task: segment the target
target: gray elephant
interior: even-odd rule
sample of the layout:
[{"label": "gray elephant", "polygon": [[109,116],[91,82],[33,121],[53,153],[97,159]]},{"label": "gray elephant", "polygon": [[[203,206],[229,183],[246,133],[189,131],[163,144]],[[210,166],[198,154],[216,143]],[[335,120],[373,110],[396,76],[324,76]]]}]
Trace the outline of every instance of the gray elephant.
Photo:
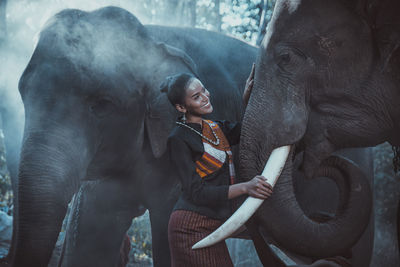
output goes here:
[{"label": "gray elephant", "polygon": [[149,209],[152,228],[153,259],[156,266],[169,265],[169,253],[167,239],[167,225],[170,211],[175,202],[178,190],[177,181],[168,176],[168,160],[164,154],[168,134],[174,125],[177,115],[164,94],[160,93],[159,86],[166,76],[182,72],[189,72],[199,77],[213,95],[213,104],[218,107],[210,119],[221,118],[240,121],[242,92],[252,63],[256,56],[256,48],[236,39],[203,30],[159,27],[145,27],[130,13],[117,7],[107,7],[89,13],[78,10],[64,10],[56,15],[45,25],[34,53],[20,80],[19,87],[25,108],[26,118],[19,173],[19,217],[13,266],[47,266],[53,248],[69,201],[75,192],[72,215],[69,221],[62,266],[115,266],[120,245],[133,217],[141,213],[144,207]]},{"label": "gray elephant", "polygon": [[[20,90],[26,110],[26,123],[21,154],[18,232],[14,266],[47,266],[67,205],[74,193],[72,215],[69,220],[62,262],[62,266],[111,266],[115,263],[123,236],[133,217],[142,212],[143,208],[149,209],[152,227],[154,264],[158,266],[169,266],[169,257],[166,232],[169,213],[175,201],[179,188],[175,179],[168,176],[169,171],[168,160],[164,154],[167,137],[177,115],[165,96],[159,92],[159,85],[166,76],[181,72],[190,72],[199,77],[212,94],[212,100],[215,110],[210,119],[222,118],[234,121],[242,119],[241,96],[248,73],[256,54],[256,48],[232,38],[202,30],[149,26],[144,27],[132,14],[119,8],[107,7],[89,13],[77,10],[66,10],[59,13],[46,24],[34,53],[20,81]],[[368,166],[368,153],[352,153],[352,158],[361,160],[360,166]]]},{"label": "gray elephant", "polygon": [[[261,45],[256,65],[255,84],[244,116],[240,150],[240,174],[247,179],[261,172],[272,151],[281,146],[291,145],[291,153],[276,187],[273,196],[260,207],[255,216],[263,228],[275,238],[278,243],[301,255],[327,256],[343,253],[343,249],[351,246],[362,232],[364,225],[361,218],[367,216],[370,206],[360,201],[354,217],[348,211],[361,192],[367,190],[366,184],[360,181],[354,183],[345,179],[351,188],[345,200],[349,204],[343,209],[339,209],[334,218],[318,224],[308,219],[294,200],[292,190],[286,190],[294,170],[291,155],[300,152],[304,155],[300,168],[308,178],[321,176],[320,170],[330,159],[331,153],[342,148],[372,146],[387,141],[399,150],[400,142],[399,44],[400,40],[400,3],[396,1],[329,1],[307,0],[296,1],[278,0],[266,35]],[[354,227],[342,227],[346,218],[352,221]],[[282,210],[276,210],[277,205],[285,206]],[[397,153],[397,167],[399,157]]]}]

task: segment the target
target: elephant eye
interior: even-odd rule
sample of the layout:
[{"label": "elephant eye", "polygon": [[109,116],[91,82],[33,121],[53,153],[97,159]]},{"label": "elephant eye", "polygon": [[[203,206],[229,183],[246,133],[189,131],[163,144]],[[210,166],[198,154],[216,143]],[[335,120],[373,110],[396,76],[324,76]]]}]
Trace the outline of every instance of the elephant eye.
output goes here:
[{"label": "elephant eye", "polygon": [[102,118],[110,114],[115,110],[115,106],[113,102],[111,100],[103,98],[96,100],[95,102],[90,105],[90,109],[97,117]]},{"label": "elephant eye", "polygon": [[285,64],[289,63],[290,61],[290,55],[289,53],[285,53],[281,55],[280,56],[279,62]]}]

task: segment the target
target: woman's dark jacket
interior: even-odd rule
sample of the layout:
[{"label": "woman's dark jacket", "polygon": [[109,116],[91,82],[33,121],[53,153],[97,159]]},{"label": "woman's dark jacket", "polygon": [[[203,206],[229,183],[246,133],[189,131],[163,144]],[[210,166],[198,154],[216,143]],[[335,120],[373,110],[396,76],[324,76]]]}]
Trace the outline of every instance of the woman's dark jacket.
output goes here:
[{"label": "woman's dark jacket", "polygon": [[[196,171],[195,162],[201,158],[204,152],[202,137],[186,127],[177,125],[171,133],[168,139],[168,149],[174,175],[178,177],[182,186],[182,193],[173,210],[188,210],[193,211],[211,218],[222,220],[228,218],[231,213],[230,203],[228,199],[228,191],[230,178],[228,158],[227,156],[225,162],[221,168],[215,172],[203,178],[202,179]],[[239,143],[240,137],[241,124],[225,121],[215,121],[224,133],[228,141],[231,146]],[[200,132],[202,131],[200,124],[194,123],[188,123],[186,124]]]}]

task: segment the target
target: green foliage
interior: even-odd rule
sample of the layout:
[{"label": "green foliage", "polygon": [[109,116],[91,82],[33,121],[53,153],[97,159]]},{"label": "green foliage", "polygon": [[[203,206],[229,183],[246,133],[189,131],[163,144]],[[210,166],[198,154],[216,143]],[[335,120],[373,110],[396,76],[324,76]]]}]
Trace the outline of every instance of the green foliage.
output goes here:
[{"label": "green foliage", "polygon": [[242,0],[234,0],[230,3],[226,3],[226,8],[223,14],[223,20],[222,29],[224,33],[231,34],[237,37],[251,42],[256,40],[259,29],[261,16],[262,12],[262,1]]},{"label": "green foliage", "polygon": [[134,260],[136,262],[143,262],[149,261],[152,256],[152,245],[151,228],[149,220],[149,215],[148,211],[143,215],[133,219],[131,226],[127,233],[130,238],[133,254]]},{"label": "green foliage", "polygon": [[[139,14],[143,18],[147,18],[145,23],[169,25],[174,26],[194,26],[198,28],[203,28],[208,30],[221,31],[222,33],[229,34],[249,42],[255,43],[258,36],[261,18],[264,5],[264,0],[195,0],[185,1],[163,0],[137,0],[134,14]],[[276,0],[268,0],[265,18],[268,22],[271,17],[274,6]],[[193,20],[191,10],[195,6],[195,25],[192,25]],[[195,5],[190,4],[194,2]]]}]

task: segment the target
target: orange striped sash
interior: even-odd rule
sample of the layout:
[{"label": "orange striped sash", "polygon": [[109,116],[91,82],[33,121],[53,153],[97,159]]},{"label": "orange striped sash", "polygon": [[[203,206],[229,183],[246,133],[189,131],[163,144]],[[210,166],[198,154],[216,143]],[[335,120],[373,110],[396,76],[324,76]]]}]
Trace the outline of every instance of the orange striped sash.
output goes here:
[{"label": "orange striped sash", "polygon": [[220,128],[217,123],[207,120],[208,124],[203,121],[202,126],[202,134],[211,140],[215,140],[212,129],[218,137],[220,141],[218,145],[214,145],[203,138],[204,152],[201,158],[195,162],[196,166],[196,172],[203,178],[213,173],[221,168],[228,157],[229,163],[229,168],[231,179],[231,184],[233,184],[235,175],[234,172],[233,159],[229,143],[225,136],[223,132]]}]

